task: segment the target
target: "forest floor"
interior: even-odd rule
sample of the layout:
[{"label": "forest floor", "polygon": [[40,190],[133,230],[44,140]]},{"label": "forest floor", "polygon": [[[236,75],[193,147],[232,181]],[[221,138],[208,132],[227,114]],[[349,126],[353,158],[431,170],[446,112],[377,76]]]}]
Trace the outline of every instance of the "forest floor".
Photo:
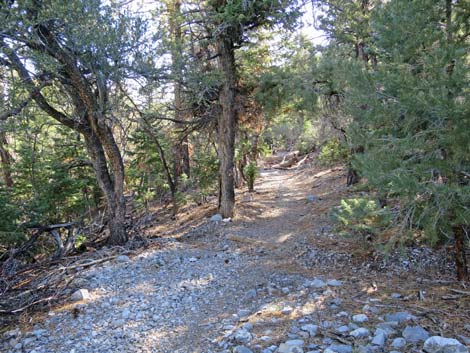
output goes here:
[{"label": "forest floor", "polygon": [[[308,165],[300,169],[278,170],[266,165],[256,183],[254,194],[240,190],[237,194],[237,215],[229,222],[212,222],[209,217],[215,213],[215,205],[188,205],[174,221],[158,207],[144,229],[149,241],[145,250],[121,250],[126,253],[111,261],[81,271],[72,283],[75,289],[87,289],[90,296],[84,300],[75,302],[68,301],[45,312],[23,321],[21,325],[4,333],[0,351],[40,353],[65,352],[160,352],[164,353],[255,352],[393,352],[419,352],[427,334],[456,338],[465,345],[470,343],[470,291],[453,280],[453,266],[445,248],[435,250],[414,246],[391,252],[386,256],[375,250],[367,239],[338,237],[329,215],[332,207],[340,204],[341,199],[361,194],[345,186],[345,171],[342,167],[326,168]],[[384,342],[376,336],[384,331]],[[404,342],[394,339],[404,336]]]}]

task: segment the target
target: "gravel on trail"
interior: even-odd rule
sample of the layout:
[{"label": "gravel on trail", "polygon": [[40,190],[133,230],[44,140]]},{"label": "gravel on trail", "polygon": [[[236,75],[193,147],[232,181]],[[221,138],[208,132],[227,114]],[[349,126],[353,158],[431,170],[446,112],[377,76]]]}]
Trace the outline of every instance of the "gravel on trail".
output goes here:
[{"label": "gravel on trail", "polygon": [[[359,292],[354,278],[345,275],[336,278],[342,272],[334,258],[348,262],[347,258],[308,247],[306,240],[310,235],[302,220],[312,203],[322,201],[308,196],[311,190],[304,190],[305,182],[293,171],[263,171],[254,199],[248,200],[243,217],[232,222],[207,221],[198,231],[180,241],[170,238],[162,239],[163,249],[146,251],[134,257],[119,256],[112,262],[88,269],[74,282],[78,291],[71,296],[69,306],[51,310],[41,322],[24,332],[17,328],[4,333],[0,342],[0,351],[15,353],[129,353],[133,352],[190,353],[267,353],[420,352],[424,344],[429,353],[448,352],[468,353],[466,336],[446,338],[421,323],[419,318],[404,310],[397,310],[390,314],[372,297],[361,297],[366,304],[361,310],[350,311],[351,286]],[[317,260],[309,262],[294,255],[300,252],[299,245]],[[400,304],[400,295],[394,292],[391,299]],[[322,264],[321,271],[316,272],[312,265]]]}]

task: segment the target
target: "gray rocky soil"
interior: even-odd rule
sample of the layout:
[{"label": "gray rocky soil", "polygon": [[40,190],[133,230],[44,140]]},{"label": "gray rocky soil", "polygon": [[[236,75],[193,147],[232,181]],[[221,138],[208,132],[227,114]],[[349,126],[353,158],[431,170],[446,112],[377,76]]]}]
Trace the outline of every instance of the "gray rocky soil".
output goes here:
[{"label": "gray rocky soil", "polygon": [[[367,265],[357,263],[349,251],[315,246],[317,241],[331,240],[334,233],[326,217],[315,217],[319,207],[330,207],[332,192],[346,192],[339,181],[332,190],[322,188],[322,178],[313,172],[267,170],[262,172],[254,194],[245,194],[238,199],[240,212],[233,221],[208,220],[178,239],[169,236],[156,240],[163,245],[161,249],[145,251],[136,256],[121,255],[111,262],[85,270],[74,282],[76,292],[71,296],[69,305],[51,310],[43,319],[27,330],[19,328],[4,333],[0,347],[1,352],[58,353],[152,352],[173,353],[189,353],[230,352],[295,353],[420,352],[437,353],[468,352],[470,331],[462,331],[452,337],[446,337],[451,321],[430,319],[427,311],[407,304],[409,292],[397,285],[391,285],[411,271],[421,282],[427,279],[419,273],[428,271],[427,266],[438,266],[444,274],[448,269],[448,264],[424,250],[386,266],[382,259]],[[370,280],[382,272],[383,282]],[[454,320],[465,320],[465,314]]]}]

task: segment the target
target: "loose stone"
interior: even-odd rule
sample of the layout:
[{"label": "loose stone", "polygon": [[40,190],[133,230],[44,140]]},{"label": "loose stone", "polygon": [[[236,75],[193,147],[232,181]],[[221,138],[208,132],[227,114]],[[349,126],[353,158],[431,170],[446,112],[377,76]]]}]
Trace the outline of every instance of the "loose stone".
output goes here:
[{"label": "loose stone", "polygon": [[425,352],[430,353],[468,353],[469,351],[465,346],[455,339],[438,336],[432,336],[425,341],[423,348]]},{"label": "loose stone", "polygon": [[244,346],[237,346],[233,349],[233,353],[254,353],[251,350]]},{"label": "loose stone", "polygon": [[366,328],[359,328],[354,330],[349,334],[355,338],[365,338],[369,336],[370,336],[370,331]]},{"label": "loose stone", "polygon": [[327,281],[327,285],[337,287],[342,285],[343,283],[341,281],[334,279],[332,279]]},{"label": "loose stone", "polygon": [[408,326],[403,330],[402,335],[406,340],[406,341],[414,343],[422,341],[424,341],[429,337],[429,333],[425,329],[420,326]]},{"label": "loose stone", "polygon": [[314,337],[317,333],[318,329],[318,325],[310,324],[306,324],[301,327],[301,331],[302,330],[308,333],[310,337]]},{"label": "loose stone", "polygon": [[410,313],[405,311],[406,312],[398,312],[390,314],[385,315],[385,321],[392,322],[396,322],[399,324],[401,324],[408,321],[417,319],[416,318],[416,317],[411,314]]},{"label": "loose stone", "polygon": [[367,315],[363,314],[356,314],[358,315],[354,315],[352,318],[353,321],[359,323],[363,323],[367,321],[368,321],[368,319]]},{"label": "loose stone", "polygon": [[290,340],[281,344],[278,349],[278,353],[303,353],[304,340]]},{"label": "loose stone", "polygon": [[350,331],[350,328],[348,326],[344,325],[342,326],[341,326],[337,328],[336,329],[337,332],[342,333],[346,333]]},{"label": "loose stone", "polygon": [[328,349],[333,352],[338,353],[352,353],[353,351],[353,347],[349,345],[332,345],[327,348]]},{"label": "loose stone", "polygon": [[251,342],[252,336],[250,332],[249,332],[245,329],[240,329],[236,331],[234,335],[234,340],[238,343],[248,343],[250,340]]},{"label": "loose stone", "polygon": [[88,290],[86,289],[79,289],[73,293],[70,298],[73,301],[87,300],[91,298],[91,296]]},{"label": "loose stone", "polygon": [[327,285],[323,280],[319,279],[315,279],[311,281],[308,284],[309,287],[318,288],[322,288],[326,286]]},{"label": "loose stone", "polygon": [[213,215],[210,219],[213,222],[221,222],[223,219],[222,215],[218,214]]},{"label": "loose stone", "polygon": [[379,328],[380,329],[376,329],[375,334],[371,342],[374,345],[380,346],[380,347],[384,346],[387,336],[385,331]]},{"label": "loose stone", "polygon": [[397,338],[396,338],[392,341],[391,346],[395,348],[403,348],[406,344],[406,340],[403,338],[399,337]]}]

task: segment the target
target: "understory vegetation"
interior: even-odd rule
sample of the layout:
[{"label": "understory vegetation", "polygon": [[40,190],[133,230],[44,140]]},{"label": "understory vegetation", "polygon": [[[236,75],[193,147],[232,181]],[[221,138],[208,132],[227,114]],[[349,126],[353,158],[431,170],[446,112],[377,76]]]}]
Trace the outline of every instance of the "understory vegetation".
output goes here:
[{"label": "understory vegetation", "polygon": [[343,163],[348,169],[346,184],[365,195],[344,200],[330,212],[340,234],[366,236],[382,244],[384,232],[393,236],[386,239],[398,245],[407,239],[432,245],[453,244],[458,280],[469,279],[465,252],[470,240],[470,2],[446,0],[314,0],[307,5],[293,0],[211,0],[207,1],[167,0],[154,3],[142,11],[131,1],[72,0],[0,1],[0,261],[38,261],[76,252],[88,243],[126,244],[130,233],[129,213],[147,214],[155,204],[167,204],[174,217],[188,203],[203,204],[212,196],[218,197],[218,211],[224,218],[236,215],[235,187],[254,190],[259,158],[284,150],[313,155],[323,168]]}]

